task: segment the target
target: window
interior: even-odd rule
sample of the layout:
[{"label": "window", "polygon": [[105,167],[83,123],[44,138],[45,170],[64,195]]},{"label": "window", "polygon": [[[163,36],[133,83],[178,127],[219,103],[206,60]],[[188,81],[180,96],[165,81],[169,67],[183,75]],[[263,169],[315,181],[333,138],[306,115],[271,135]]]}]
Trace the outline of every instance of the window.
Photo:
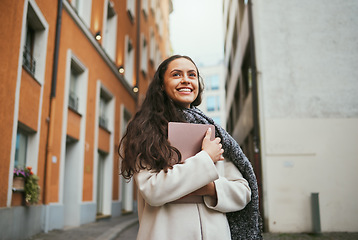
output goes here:
[{"label": "window", "polygon": [[35,35],[35,31],[27,22],[26,27],[26,36],[25,45],[23,53],[23,66],[33,75],[35,75],[36,61],[34,57],[33,56],[34,45]]},{"label": "window", "polygon": [[220,109],[220,96],[216,96],[216,105],[218,112]]},{"label": "window", "polygon": [[[78,58],[73,54],[72,50],[68,49],[67,51],[66,66],[66,86],[65,93],[69,99],[66,99],[67,106],[63,106],[81,115],[85,114],[87,105],[86,100],[87,102],[87,95],[88,75],[88,71],[86,67],[79,58]],[[65,112],[68,109],[64,109]]]},{"label": "window", "polygon": [[145,17],[149,16],[148,15],[148,0],[142,0],[141,4],[142,6],[142,10],[144,14]]},{"label": "window", "polygon": [[23,57],[22,64],[25,69],[40,83],[42,83],[44,78],[45,62],[46,58],[48,29],[48,25],[40,10],[34,1],[29,1],[28,3],[26,21],[24,29],[23,50]]},{"label": "window", "polygon": [[215,111],[215,105],[216,105],[215,101],[215,97],[211,96],[210,95],[207,99],[207,111]]},{"label": "window", "polygon": [[100,94],[99,111],[99,126],[103,127],[101,128],[109,129],[109,117],[108,119],[109,111],[109,103],[112,98],[109,94],[105,89],[101,88]]},{"label": "window", "polygon": [[91,19],[92,1],[93,0],[72,0],[71,3],[71,4],[77,13],[80,18],[84,21],[87,26],[90,26]]},{"label": "window", "polygon": [[154,32],[152,28],[150,28],[150,60],[154,66],[155,56],[155,37]]},{"label": "window", "polygon": [[208,96],[207,99],[207,111],[211,112],[212,111],[216,111],[220,110],[220,96]]},{"label": "window", "polygon": [[159,49],[159,47],[157,44],[156,47],[155,62],[154,60],[155,64],[155,68],[157,68],[161,62],[161,53]]},{"label": "window", "polygon": [[71,60],[70,77],[70,83],[69,96],[68,107],[77,112],[79,111],[79,88],[78,88],[81,75],[83,73],[83,69],[78,65],[74,59]]},{"label": "window", "polygon": [[110,58],[114,61],[116,52],[116,48],[117,30],[117,15],[113,7],[113,3],[109,1],[107,5],[107,14],[106,21],[104,27],[103,42],[103,46],[106,51],[106,52]]},{"label": "window", "polygon": [[152,13],[154,14],[154,13],[156,9],[157,0],[150,0],[151,2],[151,7],[150,5]]},{"label": "window", "polygon": [[137,0],[127,0],[127,8],[128,14],[130,18],[131,22],[135,21],[134,20],[135,14],[135,1]]},{"label": "window", "polygon": [[107,111],[107,100],[101,96],[100,99],[100,107],[99,124],[100,126],[106,129],[108,128],[108,124]]},{"label": "window", "polygon": [[163,26],[162,17],[161,9],[160,7],[156,9],[156,16],[155,14],[156,25],[158,29],[159,34],[161,37],[163,32],[163,28],[162,24]]},{"label": "window", "polygon": [[123,121],[124,125],[123,123],[123,130],[122,128],[123,135],[131,118],[131,116],[130,112],[125,109],[124,108],[123,115]]},{"label": "window", "polygon": [[71,3],[75,10],[79,13],[82,7],[82,0],[72,0]]},{"label": "window", "polygon": [[133,47],[132,42],[127,35],[125,38],[125,45],[126,43],[125,50],[126,48],[125,55],[125,78],[130,85],[132,86],[133,85],[133,81],[134,63],[134,53],[135,51]]},{"label": "window", "polygon": [[219,88],[219,77],[218,75],[214,75],[212,79],[211,85],[211,89],[214,90],[218,90]]},{"label": "window", "polygon": [[76,111],[78,111],[78,101],[79,101],[76,90],[77,90],[78,75],[71,67],[70,83],[69,100],[68,106],[72,109]]},{"label": "window", "polygon": [[141,37],[142,45],[141,43],[142,48],[141,55],[141,69],[144,74],[146,74],[148,70],[147,64],[148,62],[148,54],[147,41],[144,35],[142,34],[141,33]]},{"label": "window", "polygon": [[207,90],[218,90],[220,86],[219,75],[215,74],[216,75],[211,75],[207,77],[205,83],[206,81],[206,86]]},{"label": "window", "polygon": [[27,162],[26,159],[27,152],[28,138],[28,134],[19,128],[18,128],[16,140],[15,159],[15,167],[26,167]]}]

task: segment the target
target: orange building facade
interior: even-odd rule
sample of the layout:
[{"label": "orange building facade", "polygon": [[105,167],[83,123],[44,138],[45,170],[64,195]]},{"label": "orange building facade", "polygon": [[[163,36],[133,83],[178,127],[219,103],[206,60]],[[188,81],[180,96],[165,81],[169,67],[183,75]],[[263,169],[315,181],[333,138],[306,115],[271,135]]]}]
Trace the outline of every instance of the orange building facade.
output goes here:
[{"label": "orange building facade", "polygon": [[[0,232],[12,239],[21,239],[43,231],[81,225],[102,217],[119,216],[125,212],[135,211],[136,206],[134,186],[132,181],[128,183],[119,176],[119,158],[117,152],[119,141],[125,130],[126,125],[143,99],[148,86],[158,64],[170,54],[169,31],[169,15],[172,10],[171,0],[60,0],[56,1],[40,0],[24,0],[20,1],[2,0],[0,4],[0,17],[2,32],[6,32],[8,37],[0,39],[0,44],[2,55],[0,73],[0,117],[1,121],[0,152]],[[29,206],[24,200],[24,192],[13,187],[13,171],[16,166],[23,167],[31,166],[34,173],[39,177],[40,199],[37,204]],[[13,225],[23,226],[20,233]]]}]

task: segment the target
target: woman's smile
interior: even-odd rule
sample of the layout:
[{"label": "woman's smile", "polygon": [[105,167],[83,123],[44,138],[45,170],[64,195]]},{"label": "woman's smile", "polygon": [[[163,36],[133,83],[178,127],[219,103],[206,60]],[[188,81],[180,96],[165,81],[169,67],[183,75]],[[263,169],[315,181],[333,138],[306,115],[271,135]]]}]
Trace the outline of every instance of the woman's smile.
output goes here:
[{"label": "woman's smile", "polygon": [[177,89],[178,91],[184,94],[190,94],[193,90],[190,88],[186,87],[182,87],[182,88]]}]

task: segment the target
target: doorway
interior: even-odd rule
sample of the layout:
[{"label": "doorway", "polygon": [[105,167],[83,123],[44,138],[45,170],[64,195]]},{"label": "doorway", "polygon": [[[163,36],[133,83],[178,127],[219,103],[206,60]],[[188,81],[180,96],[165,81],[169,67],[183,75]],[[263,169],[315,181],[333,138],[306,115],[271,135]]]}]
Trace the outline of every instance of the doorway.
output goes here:
[{"label": "doorway", "polygon": [[97,177],[97,194],[96,198],[97,202],[97,216],[101,216],[104,215],[104,185],[105,171],[104,173],[105,167],[105,162],[106,156],[104,152],[98,151],[98,158]]},{"label": "doorway", "polygon": [[81,189],[79,186],[79,176],[78,171],[80,171],[80,163],[78,155],[79,147],[78,141],[67,136],[66,143],[64,174],[63,194],[64,216],[64,227],[71,227],[80,225],[80,205],[79,207]]}]

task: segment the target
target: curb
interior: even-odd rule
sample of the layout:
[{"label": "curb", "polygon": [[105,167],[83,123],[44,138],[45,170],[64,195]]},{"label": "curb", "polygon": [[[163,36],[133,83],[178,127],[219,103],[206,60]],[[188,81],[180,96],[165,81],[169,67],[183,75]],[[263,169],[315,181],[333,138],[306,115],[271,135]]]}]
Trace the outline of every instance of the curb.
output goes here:
[{"label": "curb", "polygon": [[116,225],[108,230],[104,233],[96,238],[96,240],[112,240],[116,238],[119,234],[128,228],[132,226],[138,222],[138,218],[137,217],[133,219],[131,219]]}]

